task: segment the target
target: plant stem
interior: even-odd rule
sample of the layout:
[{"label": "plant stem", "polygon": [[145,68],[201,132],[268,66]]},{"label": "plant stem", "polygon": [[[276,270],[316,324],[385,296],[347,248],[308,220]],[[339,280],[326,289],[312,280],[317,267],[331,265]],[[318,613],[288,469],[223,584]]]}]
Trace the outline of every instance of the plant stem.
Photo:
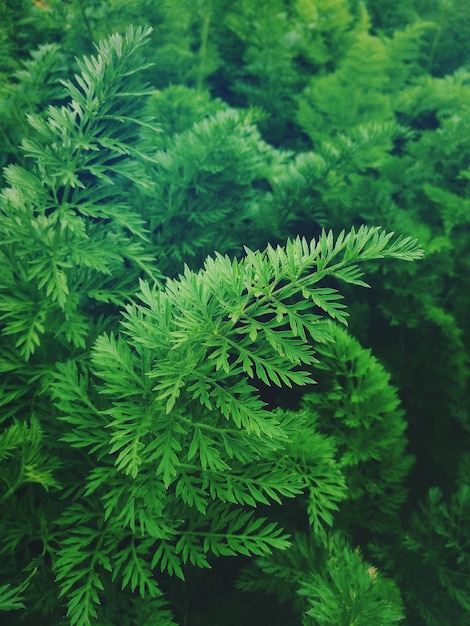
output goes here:
[{"label": "plant stem", "polygon": [[197,90],[202,92],[205,75],[205,72],[209,34],[211,18],[211,3],[209,2],[205,14],[204,12],[201,33],[201,43],[199,51],[199,64],[197,78]]}]

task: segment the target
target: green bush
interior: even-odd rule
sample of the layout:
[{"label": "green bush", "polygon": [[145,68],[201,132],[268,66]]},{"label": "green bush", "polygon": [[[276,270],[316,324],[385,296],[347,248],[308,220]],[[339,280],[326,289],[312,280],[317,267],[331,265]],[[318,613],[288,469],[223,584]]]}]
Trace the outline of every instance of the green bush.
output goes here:
[{"label": "green bush", "polygon": [[469,356],[468,294],[468,157],[469,97],[465,13],[460,3],[320,1],[232,2],[51,0],[5,4],[0,9],[0,134],[3,174],[0,196],[0,552],[0,607],[5,623],[74,625],[227,624],[465,624],[468,620],[468,544],[465,527],[468,504]]}]

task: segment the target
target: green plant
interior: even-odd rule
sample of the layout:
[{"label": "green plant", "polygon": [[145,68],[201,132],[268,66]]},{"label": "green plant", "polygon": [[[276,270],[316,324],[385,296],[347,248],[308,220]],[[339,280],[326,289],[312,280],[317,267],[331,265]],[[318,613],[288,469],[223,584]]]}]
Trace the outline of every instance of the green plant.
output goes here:
[{"label": "green plant", "polygon": [[159,264],[166,275],[172,275],[181,270],[184,263],[200,267],[205,256],[215,250],[241,253],[241,245],[249,223],[253,224],[250,240],[257,242],[261,228],[256,229],[254,217],[261,197],[260,189],[284,164],[284,156],[263,141],[254,123],[258,117],[255,110],[244,112],[226,108],[193,124],[188,129],[167,138],[165,149],[154,153],[155,167],[151,167],[149,174],[152,180],[151,191],[144,190],[147,205],[152,208],[148,211],[148,223],[153,236],[155,249],[159,255]]},{"label": "green plant", "polygon": [[[444,621],[461,626],[466,623],[470,607],[468,602],[470,578],[469,574],[468,525],[469,510],[468,459],[461,466],[462,473],[457,491],[448,496],[439,488],[432,488],[420,502],[419,509],[413,513],[405,536],[398,534],[393,550],[377,545],[372,546],[376,557],[382,561],[387,569],[394,571],[407,604],[409,619],[430,626],[437,626]],[[420,579],[420,586],[413,585],[416,578]]]},{"label": "green plant", "polygon": [[65,92],[59,80],[64,75],[64,62],[59,50],[59,46],[54,44],[44,44],[31,53],[31,59],[22,62],[22,68],[13,72],[10,81],[5,83],[0,92],[0,104],[1,118],[0,129],[2,160],[2,166],[6,165],[7,161],[18,160],[22,158],[22,152],[19,146],[23,137],[27,135],[31,127],[28,125],[26,115],[43,112],[47,105],[62,98]]},{"label": "green plant", "polygon": [[365,561],[359,549],[353,549],[343,534],[329,534],[327,543],[320,547],[314,537],[298,534],[293,537],[293,546],[284,552],[278,552],[271,557],[259,558],[244,571],[237,585],[245,591],[262,591],[275,595],[282,601],[292,601],[296,607],[299,622],[306,626],[327,626],[331,624],[367,626],[392,626],[403,621],[403,606],[397,586],[374,566]]},{"label": "green plant", "polygon": [[407,426],[403,411],[400,407],[397,391],[390,383],[390,376],[376,359],[342,328],[331,325],[332,341],[319,345],[317,351],[319,362],[317,369],[318,390],[303,395],[301,405],[312,427],[332,437],[337,448],[338,462],[348,487],[347,501],[342,504],[337,523],[347,528],[361,529],[365,535],[385,534],[394,528],[397,516],[406,498],[405,482],[411,467],[413,459],[406,452],[407,440],[404,434]]},{"label": "green plant", "polygon": [[[214,556],[242,554],[262,555],[288,546],[287,538],[274,522],[251,513],[250,507],[292,497],[311,487],[310,522],[320,537],[322,524],[333,522],[329,510],[342,495],[342,480],[329,461],[329,471],[317,474],[321,456],[331,452],[305,432],[311,444],[298,461],[299,447],[289,445],[289,439],[296,441],[303,421],[262,403],[255,382],[279,386],[303,385],[309,381],[308,368],[314,358],[307,336],[318,342],[331,340],[322,316],[309,311],[311,301],[328,315],[344,321],[344,310],[336,290],[317,285],[327,275],[354,284],[363,284],[356,262],[370,258],[415,258],[419,252],[409,239],[390,243],[390,237],[374,229],[339,235],[336,244],[330,233],[311,243],[299,240],[259,254],[246,250],[247,256],[239,262],[225,257],[208,258],[202,271],[193,274],[188,268],[178,280],[168,281],[162,291],[141,282],[140,304],[128,305],[120,336],[100,335],[93,349],[92,371],[103,383],[95,383],[96,390],[110,400],[97,406],[92,386],[88,391],[87,379],[72,362],[59,366],[52,389],[63,420],[73,428],[62,439],[77,449],[85,448],[98,463],[85,472],[85,484],[76,486],[78,503],[67,510],[62,519],[70,537],[60,549],[56,567],[63,594],[69,596],[69,611],[80,624],[94,614],[100,587],[110,574],[121,579],[122,588],[139,589],[141,595],[158,595],[158,587],[150,571],[155,568],[183,578],[186,564],[207,568]],[[87,567],[74,573],[74,560],[88,549]],[[109,553],[109,542],[125,545],[121,553]]]},{"label": "green plant", "polygon": [[[145,246],[149,240],[142,217],[130,208],[131,188],[153,188],[148,174],[161,160],[140,150],[139,127],[155,133],[153,124],[130,114],[130,98],[145,94],[136,77],[139,66],[138,51],[148,32],[130,28],[124,38],[116,35],[99,45],[97,56],[80,62],[81,76],[65,85],[72,99],[66,107],[49,107],[46,117],[29,116],[36,134],[23,142],[24,150],[37,161],[32,171],[13,164],[5,170],[9,186],[2,193],[3,331],[3,445],[10,463],[3,498],[3,553],[15,561],[11,584],[29,597],[29,614],[40,611],[52,621],[61,611],[49,573],[51,567],[66,605],[69,624],[112,623],[117,610],[131,622],[136,611],[170,624],[171,618],[161,598],[160,575],[184,576],[187,567],[207,567],[216,556],[242,554],[263,555],[288,546],[288,536],[272,517],[257,515],[252,508],[291,498],[310,488],[309,516],[319,537],[345,491],[341,475],[332,461],[332,447],[309,429],[310,448],[300,455],[292,444],[304,422],[262,401],[258,385],[289,387],[307,384],[315,357],[311,343],[331,340],[323,314],[345,322],[345,311],[337,291],[318,284],[327,277],[363,286],[358,262],[376,258],[418,259],[420,252],[413,241],[364,228],[337,236],[325,232],[317,241],[295,240],[285,246],[254,253],[247,248],[241,260],[210,256],[199,273],[186,269],[180,278],[161,283],[160,272],[153,268]],[[129,304],[120,328],[99,304],[121,304],[136,295],[142,303]],[[108,283],[111,267],[122,268],[125,258],[129,270],[124,278]],[[62,498],[50,505],[43,488],[62,489]],[[11,600],[7,590],[6,606],[21,606],[19,594]],[[60,464],[60,488],[51,471]],[[140,274],[152,282],[141,281],[141,292],[134,292]]]},{"label": "green plant", "polygon": [[[465,69],[465,8],[454,2],[365,3],[346,0],[261,2],[114,0],[6,2],[0,8],[1,127],[5,169],[0,200],[0,500],[0,606],[7,626],[21,615],[26,623],[71,624],[255,624],[398,623],[403,617],[417,626],[467,622],[467,545],[464,526],[468,472],[468,227],[468,73]],[[418,255],[387,238],[377,227],[418,238],[427,255],[420,263],[389,263],[373,254]],[[100,42],[93,57],[72,61],[92,49],[92,42],[129,23],[143,25]],[[357,253],[372,289],[357,291],[353,257]],[[232,586],[244,565],[256,562],[252,576],[242,574],[250,595]],[[286,598],[284,609],[263,596],[264,589]]]}]

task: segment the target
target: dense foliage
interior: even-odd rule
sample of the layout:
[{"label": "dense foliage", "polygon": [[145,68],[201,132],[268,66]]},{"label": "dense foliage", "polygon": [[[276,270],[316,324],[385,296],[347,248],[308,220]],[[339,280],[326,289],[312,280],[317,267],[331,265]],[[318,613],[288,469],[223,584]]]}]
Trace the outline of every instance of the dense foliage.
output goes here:
[{"label": "dense foliage", "polygon": [[470,10],[462,1],[253,0],[3,0],[0,6],[0,548],[0,608],[2,623],[68,626],[183,626],[247,624],[465,626],[470,614],[469,296],[470,292]]}]

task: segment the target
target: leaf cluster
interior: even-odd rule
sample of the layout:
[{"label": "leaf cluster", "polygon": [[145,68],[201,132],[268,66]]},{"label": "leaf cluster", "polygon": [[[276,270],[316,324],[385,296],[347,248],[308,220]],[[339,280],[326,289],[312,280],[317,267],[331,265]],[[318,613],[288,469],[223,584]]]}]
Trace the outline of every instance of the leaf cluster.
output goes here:
[{"label": "leaf cluster", "polygon": [[406,423],[395,388],[390,383],[390,376],[376,359],[342,328],[332,324],[330,330],[333,341],[317,346],[318,363],[316,367],[319,384],[316,390],[303,396],[302,402],[312,426],[332,437],[337,447],[339,465],[345,476],[348,487],[348,502],[342,506],[342,514],[347,520],[346,526],[362,527],[367,532],[385,532],[395,525],[397,514],[406,498],[404,483],[414,460],[406,452],[407,440],[405,435]]},{"label": "leaf cluster", "polygon": [[252,592],[258,590],[277,595],[283,600],[294,601],[301,624],[307,626],[325,626],[333,623],[347,626],[353,623],[362,625],[371,624],[376,626],[397,624],[403,620],[403,606],[397,586],[376,567],[365,561],[359,549],[354,549],[341,533],[329,535],[327,546],[321,548],[307,535],[296,534],[292,548],[267,558],[259,559],[244,571],[238,583],[241,589]]},{"label": "leaf cluster", "polygon": [[[147,122],[133,118],[134,100],[145,93],[135,75],[140,66],[129,60],[139,49],[149,32],[129,30],[126,40],[117,35],[101,45],[96,56],[80,63],[81,74],[76,77],[78,86],[65,82],[71,101],[67,106],[48,108],[46,119],[36,113],[28,116],[35,135],[23,141],[23,151],[36,161],[33,169],[11,164],[4,172],[9,186],[2,191],[0,221],[3,235],[0,252],[4,273],[0,305],[4,336],[12,336],[15,347],[26,361],[38,349],[48,328],[53,328],[54,340],[84,349],[90,326],[90,308],[83,307],[84,298],[89,301],[121,303],[128,293],[131,277],[110,282],[109,277],[126,263],[133,266],[135,278],[143,271],[154,277],[158,274],[155,265],[145,249],[146,235],[142,218],[130,208],[122,180],[137,181],[134,164],[139,152],[135,145],[138,134],[136,128]],[[145,177],[141,174],[139,182],[145,186]],[[102,222],[108,225],[105,233],[102,228]]]},{"label": "leaf cluster", "polygon": [[[211,558],[238,554],[262,556],[289,545],[288,537],[277,524],[248,510],[290,498],[310,489],[308,512],[317,535],[326,537],[323,525],[331,525],[337,501],[345,495],[341,475],[334,467],[332,446],[310,432],[307,446],[289,443],[303,423],[301,414],[296,417],[265,405],[255,384],[283,386],[303,385],[310,381],[308,368],[315,360],[312,344],[331,340],[323,315],[346,321],[338,291],[317,286],[328,275],[353,284],[364,285],[358,263],[365,259],[391,257],[411,260],[421,255],[415,243],[374,229],[359,229],[333,239],[332,233],[324,233],[318,241],[295,240],[282,247],[256,252],[246,249],[243,260],[220,256],[208,258],[198,274],[188,269],[178,279],[168,280],[163,290],[142,281],[137,303],[127,305],[120,335],[102,334],[93,348],[92,372],[101,381],[95,389],[109,400],[101,408],[87,394],[87,382],[72,364],[62,367],[53,388],[64,421],[73,428],[64,438],[74,447],[87,449],[100,461],[87,476],[84,494],[98,507],[94,531],[72,526],[91,513],[68,508],[63,519],[74,535],[61,548],[57,566],[63,594],[68,596],[69,613],[77,623],[94,617],[103,581],[98,570],[109,570],[113,578],[119,577],[123,588],[140,589],[141,595],[158,594],[151,572],[156,569],[184,578],[186,566],[209,567]],[[119,525],[124,548],[108,560],[107,537],[117,542],[115,523]],[[84,557],[88,553],[86,569],[73,567],[78,553]],[[323,314],[312,312],[310,302]],[[103,426],[97,437],[96,424]]]},{"label": "leaf cluster", "polygon": [[[226,2],[222,0],[150,2],[50,0],[31,7],[2,6],[0,63],[8,76],[0,95],[6,154],[5,184],[0,197],[0,338],[1,610],[23,611],[26,619],[57,624],[173,624],[172,608],[183,623],[216,623],[228,609],[226,590],[206,609],[197,610],[223,567],[233,580],[240,563],[255,557],[258,563],[241,587],[285,597],[305,624],[400,622],[403,612],[396,585],[400,585],[410,618],[418,624],[462,623],[466,614],[465,469],[459,469],[468,430],[468,114],[468,75],[464,69],[437,79],[428,71],[439,66],[440,36],[462,11],[438,21],[440,0],[388,9],[400,22],[392,29],[370,19],[380,4],[339,1]],[[43,44],[27,60],[21,40],[9,34],[15,10],[27,18],[31,41]],[[257,594],[248,617],[236,591],[229,620],[255,624],[267,605]],[[432,484],[459,485],[449,502],[435,489],[414,516],[403,507],[411,483],[409,506]],[[70,54],[91,50],[92,40],[127,21],[140,25],[97,43],[91,55],[73,62]],[[390,263],[421,258],[415,235],[427,252],[419,264]],[[348,320],[351,329],[368,351],[344,329]],[[410,479],[411,452],[418,457]],[[377,357],[393,372],[391,379]]]}]

